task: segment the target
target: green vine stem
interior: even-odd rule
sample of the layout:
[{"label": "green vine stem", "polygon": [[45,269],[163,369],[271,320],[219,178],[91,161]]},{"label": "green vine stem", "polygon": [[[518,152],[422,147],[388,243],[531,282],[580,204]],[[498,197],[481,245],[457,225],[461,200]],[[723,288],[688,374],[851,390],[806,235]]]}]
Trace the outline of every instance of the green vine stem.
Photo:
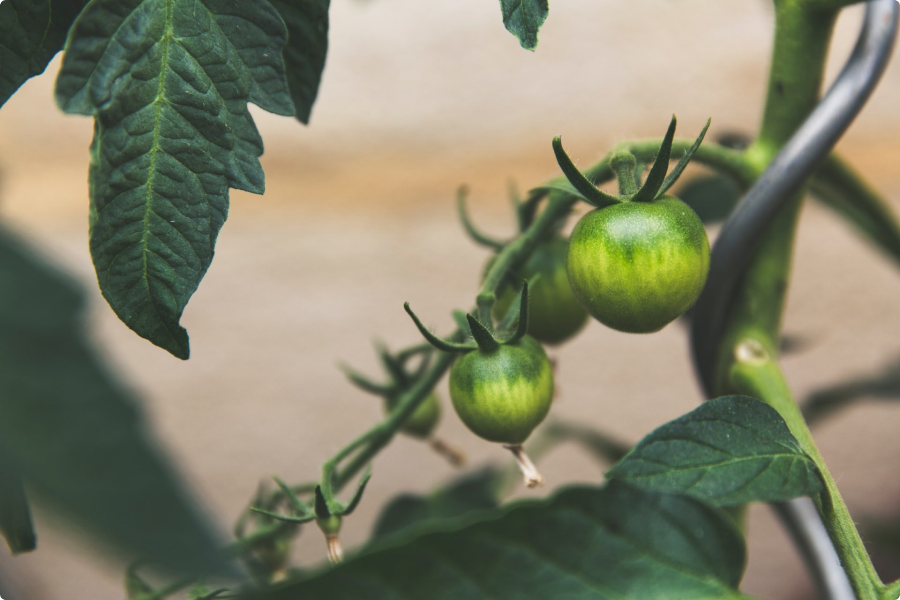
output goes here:
[{"label": "green vine stem", "polygon": [[[865,600],[879,600],[884,590],[845,504],[790,391],[777,360],[781,323],[789,278],[797,220],[804,191],[791,201],[765,236],[741,283],[730,312],[718,358],[716,388],[719,393],[743,393],[759,398],[778,410],[803,448],[816,463],[825,483],[825,492],[813,498],[858,598]],[[758,140],[746,151],[748,159],[760,174],[805,120],[819,101],[829,46],[839,10],[845,3],[792,0],[777,0],[776,4],[776,32],[765,112]]]},{"label": "green vine stem", "polygon": [[[395,409],[382,421],[349,443],[323,464],[322,473],[323,490],[332,495],[340,491],[389,443],[405,421],[434,388],[448,370],[454,358],[452,354],[440,353],[436,361],[422,374],[400,398]],[[545,188],[532,191],[523,204],[523,221],[531,223],[523,232],[500,250],[485,277],[477,296],[477,311],[489,315],[498,290],[503,284],[507,273],[525,263],[539,244],[556,230],[580,200],[575,196],[557,191],[550,192]],[[701,146],[693,159],[731,177],[743,186],[751,184],[756,172],[740,151],[716,145]],[[615,177],[610,165],[610,157],[621,150],[631,151],[641,163],[651,163],[659,150],[662,139],[621,142],[603,159],[586,170],[585,175],[597,185],[606,182]],[[671,160],[677,160],[693,146],[693,140],[675,140]],[[252,535],[257,542],[276,536],[281,531],[278,524]],[[291,487],[296,490],[309,491],[315,487],[315,482]],[[538,205],[549,195],[545,210],[537,213]],[[459,335],[458,329],[453,335]]]},{"label": "green vine stem", "polygon": [[883,586],[833,478],[824,461],[802,416],[799,406],[795,401],[780,367],[774,358],[771,347],[766,347],[766,340],[761,337],[747,338],[735,349],[735,358],[730,375],[731,385],[736,391],[763,399],[780,413],[804,450],[817,464],[825,486],[825,491],[813,499],[841,559],[842,564],[858,597],[865,600],[881,598]]},{"label": "green vine stem", "polygon": [[[404,421],[430,392],[447,371],[454,357],[441,352],[437,361],[412,388],[401,397],[395,410],[383,421],[340,450],[323,467],[323,478],[333,477],[334,489],[339,490],[357,474],[394,436]],[[557,228],[560,221],[566,218],[580,200],[574,196],[559,192],[552,192],[544,210],[538,214],[529,227],[500,251],[486,274],[477,296],[477,310],[489,314],[497,291],[503,283],[507,273],[525,263],[540,243]],[[757,174],[740,151],[713,145],[699,148],[694,160],[732,177],[743,185],[749,185]],[[622,142],[603,159],[585,171],[585,175],[596,185],[611,180],[614,176],[610,163],[610,156],[624,149],[633,153],[640,162],[652,162],[661,144],[662,139]],[[676,160],[693,146],[693,140],[676,140],[673,145],[672,159]],[[531,193],[526,202],[534,211],[547,192]],[[342,469],[338,464],[352,456],[350,462]]]}]

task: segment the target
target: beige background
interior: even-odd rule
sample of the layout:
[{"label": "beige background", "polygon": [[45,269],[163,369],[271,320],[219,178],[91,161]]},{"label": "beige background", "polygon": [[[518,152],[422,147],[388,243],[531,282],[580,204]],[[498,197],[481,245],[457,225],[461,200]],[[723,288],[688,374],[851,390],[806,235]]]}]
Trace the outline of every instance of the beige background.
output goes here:
[{"label": "beige background", "polygon": [[[255,111],[266,143],[267,194],[262,198],[234,192],[231,218],[221,234],[215,263],[184,315],[194,357],[182,363],[131,334],[99,297],[88,255],[86,228],[89,119],[59,115],[52,104],[52,74],[31,82],[0,111],[1,215],[82,280],[93,295],[92,314],[98,344],[143,398],[154,429],[197,494],[226,528],[263,478],[275,473],[292,482],[314,478],[322,461],[381,415],[379,403],[348,386],[334,365],[339,358],[372,371],[376,369],[369,342],[376,334],[399,346],[418,337],[400,306],[409,299],[429,323],[449,328],[449,310],[469,306],[485,254],[465,240],[455,220],[452,191],[463,181],[473,186],[474,214],[486,230],[507,235],[512,228],[503,189],[511,177],[527,188],[557,173],[549,143],[554,134],[564,134],[569,151],[586,165],[621,138],[662,134],[672,112],[679,114],[683,135],[694,135],[709,115],[715,131],[753,131],[759,115],[771,34],[769,4],[761,0],[571,0],[555,3],[536,53],[525,52],[502,27],[497,2],[478,0],[333,0],[331,51],[312,127]],[[784,361],[799,396],[841,378],[879,370],[900,351],[900,279],[895,268],[828,212],[810,204],[801,228],[786,329],[813,341],[807,350]],[[554,412],[608,429],[631,441],[695,406],[700,398],[686,354],[687,338],[677,325],[652,336],[627,336],[595,324],[559,352],[561,399]],[[900,489],[895,467],[900,451],[897,408],[869,403],[821,426],[816,435],[855,515],[885,513],[897,508]],[[39,551],[13,560],[0,551],[0,569],[29,600],[120,599],[122,566],[114,557],[98,555],[45,512],[38,511]],[[900,62],[895,62],[867,111],[842,144],[842,149],[890,198],[900,198]],[[378,458],[367,497],[344,531],[349,547],[363,542],[380,507],[399,491],[425,491],[452,475],[450,468],[421,445],[401,438]],[[810,586],[789,543],[765,507],[752,510],[747,592],[766,598],[800,598]],[[570,481],[598,481],[603,470],[572,450],[560,450],[543,463],[549,489]],[[447,412],[440,435],[465,448],[474,463],[509,460],[502,451],[473,437]],[[838,67],[854,39],[861,12],[852,9],[842,21],[833,66]],[[323,558],[319,535],[309,531],[299,541],[295,559],[305,564]]]}]

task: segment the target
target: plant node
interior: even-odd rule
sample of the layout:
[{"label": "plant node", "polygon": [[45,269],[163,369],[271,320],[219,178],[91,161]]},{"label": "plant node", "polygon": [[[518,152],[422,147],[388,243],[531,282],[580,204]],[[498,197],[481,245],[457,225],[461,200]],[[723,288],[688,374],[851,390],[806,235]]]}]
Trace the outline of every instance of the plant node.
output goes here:
[{"label": "plant node", "polygon": [[740,362],[750,364],[760,364],[769,360],[769,354],[764,347],[759,341],[752,339],[747,339],[738,344],[735,350],[735,358]]}]

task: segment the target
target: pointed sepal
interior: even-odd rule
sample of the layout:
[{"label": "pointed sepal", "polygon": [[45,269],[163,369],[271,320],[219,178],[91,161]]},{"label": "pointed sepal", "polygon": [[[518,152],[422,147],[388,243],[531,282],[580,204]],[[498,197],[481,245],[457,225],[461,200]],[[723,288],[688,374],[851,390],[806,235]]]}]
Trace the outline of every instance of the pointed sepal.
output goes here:
[{"label": "pointed sepal", "polygon": [[415,314],[410,307],[407,301],[403,307],[409,315],[420,332],[426,340],[439,350],[446,352],[465,352],[473,350],[477,347],[474,344],[464,343],[458,343],[445,340],[437,336],[428,329]]},{"label": "pointed sepal", "polygon": [[472,240],[478,244],[492,249],[498,251],[504,247],[505,243],[480,232],[474,225],[469,216],[466,202],[468,194],[468,188],[462,185],[457,192],[457,203],[459,219],[465,231]]},{"label": "pointed sepal", "polygon": [[315,499],[314,504],[315,518],[319,521],[324,521],[330,518],[333,513],[328,501],[327,501],[320,485],[315,486]]},{"label": "pointed sepal", "polygon": [[558,135],[553,141],[553,148],[558,164],[568,180],[577,191],[581,197],[591,204],[599,208],[611,206],[623,202],[621,198],[601,191],[580,172],[563,148],[561,139]]},{"label": "pointed sepal", "polygon": [[698,137],[690,149],[684,154],[675,168],[666,178],[662,186],[657,195],[657,197],[662,195],[675,184],[701,145],[711,124],[711,119],[709,119]]},{"label": "pointed sepal", "polygon": [[342,512],[342,516],[350,515],[356,508],[361,500],[367,485],[372,475],[372,470],[370,465],[361,478],[356,490],[356,491],[348,504],[344,508]]},{"label": "pointed sepal", "polygon": [[286,515],[264,509],[257,507],[250,507],[250,510],[256,513],[261,514],[276,520],[283,522],[295,524],[301,524],[313,521],[317,517],[313,516],[298,516]]},{"label": "pointed sepal", "polygon": [[666,174],[668,170],[672,146],[677,125],[677,119],[674,114],[655,161],[648,175],[644,184],[637,193],[631,200],[635,202],[650,202],[656,198],[666,179]]},{"label": "pointed sepal", "polygon": [[300,500],[296,494],[290,488],[285,482],[276,476],[273,479],[288,502],[292,509],[302,516],[313,518],[315,515],[304,502]]},{"label": "pointed sepal", "polygon": [[513,344],[519,341],[526,335],[528,327],[529,312],[528,307],[528,291],[529,283],[526,279],[523,284],[519,297],[518,323],[516,329],[510,338],[503,342],[505,344]]},{"label": "pointed sepal", "polygon": [[375,383],[345,363],[339,363],[338,366],[350,382],[357,387],[369,393],[380,396],[388,395],[392,391],[392,387]]},{"label": "pointed sepal", "polygon": [[404,387],[407,382],[407,375],[402,365],[390,351],[384,342],[377,339],[374,343],[376,351],[383,366],[389,375],[392,381],[399,387]]},{"label": "pointed sepal", "polygon": [[492,352],[499,348],[500,344],[494,337],[487,327],[469,313],[467,320],[474,339],[479,349],[483,352]]}]

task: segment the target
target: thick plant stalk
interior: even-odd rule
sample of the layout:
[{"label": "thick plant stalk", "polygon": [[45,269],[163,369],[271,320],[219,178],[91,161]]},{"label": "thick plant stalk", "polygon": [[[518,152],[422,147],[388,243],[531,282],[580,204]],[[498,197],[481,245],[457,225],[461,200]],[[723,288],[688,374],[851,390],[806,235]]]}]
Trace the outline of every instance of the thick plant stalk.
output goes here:
[{"label": "thick plant stalk", "polygon": [[[755,146],[762,167],[768,161],[768,167],[726,223],[713,250],[708,284],[696,307],[692,330],[693,357],[701,380],[710,398],[727,388],[753,394],[777,408],[806,451],[818,462],[827,490],[814,500],[820,517],[826,521],[832,547],[822,544],[822,520],[808,518],[807,500],[794,501],[781,510],[819,581],[824,596],[833,600],[880,598],[884,590],[833,480],[819,454],[805,421],[791,396],[775,358],[797,214],[804,185],[860,111],[884,72],[896,35],[899,8],[895,0],[872,0],[868,5],[863,29],[853,54],[833,87],[808,117],[799,122],[810,95],[818,92],[815,77],[821,75],[837,8],[823,11],[787,1],[777,7],[779,22],[769,100],[760,139]],[[786,101],[782,85],[791,76],[788,57],[793,43],[818,49],[819,69],[790,103]],[[757,344],[759,352],[747,354],[740,351],[746,344]],[[804,34],[807,39],[790,39],[791,34]]]}]

